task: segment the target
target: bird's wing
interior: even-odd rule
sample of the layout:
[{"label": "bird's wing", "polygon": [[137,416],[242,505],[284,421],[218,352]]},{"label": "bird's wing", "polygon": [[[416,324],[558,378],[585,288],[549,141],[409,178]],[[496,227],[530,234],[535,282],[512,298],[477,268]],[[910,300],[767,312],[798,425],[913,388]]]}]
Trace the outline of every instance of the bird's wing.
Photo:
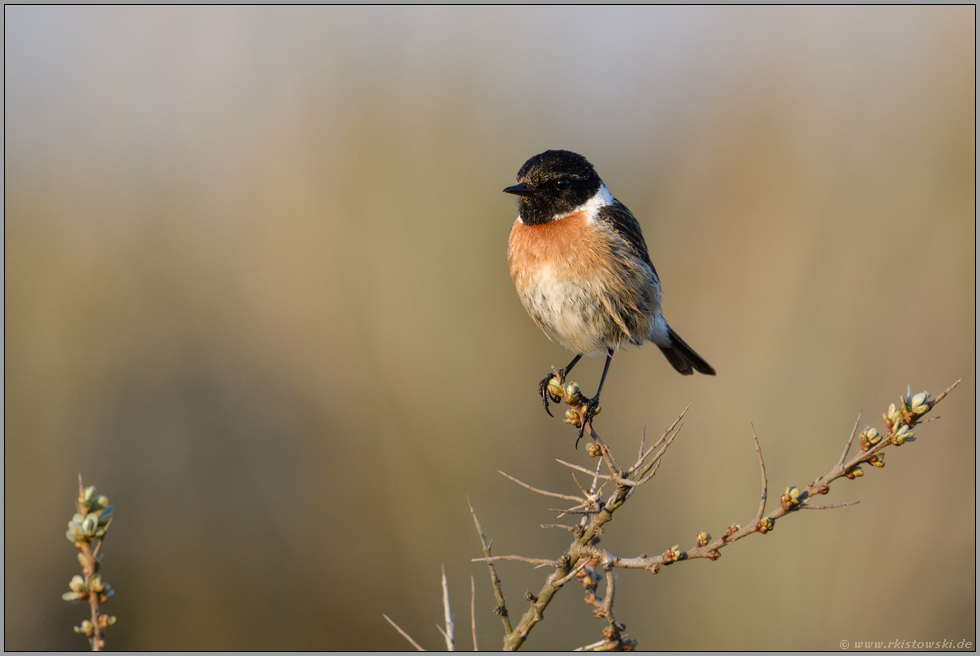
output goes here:
[{"label": "bird's wing", "polygon": [[616,199],[613,204],[602,207],[598,213],[599,220],[625,240],[631,246],[644,262],[648,264],[656,276],[656,270],[649,258],[648,250],[643,237],[641,227],[629,209]]}]

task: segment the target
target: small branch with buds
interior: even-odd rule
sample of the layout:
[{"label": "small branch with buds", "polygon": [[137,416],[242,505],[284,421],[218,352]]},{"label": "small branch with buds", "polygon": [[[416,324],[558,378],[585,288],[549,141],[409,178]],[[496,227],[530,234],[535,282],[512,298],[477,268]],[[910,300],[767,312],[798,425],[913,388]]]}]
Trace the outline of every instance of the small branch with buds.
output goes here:
[{"label": "small branch with buds", "polygon": [[[753,438],[759,462],[762,488],[758,509],[753,520],[744,527],[732,523],[718,539],[704,530],[695,537],[694,546],[684,551],[676,545],[655,556],[619,557],[598,546],[605,525],[636,490],[655,476],[665,453],[681,429],[686,409],[651,447],[645,447],[645,435],[641,442],[637,460],[628,468],[622,467],[592,426],[586,426],[594,442],[588,445],[588,455],[599,459],[595,471],[559,460],[560,464],[593,477],[588,490],[571,474],[581,495],[565,494],[539,489],[500,471],[506,477],[528,490],[550,498],[558,498],[575,504],[568,508],[555,509],[559,517],[571,514],[581,516],[575,524],[545,524],[542,528],[562,528],[572,533],[572,542],[557,559],[542,559],[513,555],[493,557],[489,542],[471,503],[470,507],[485,555],[472,561],[487,563],[497,604],[496,613],[501,616],[504,629],[503,650],[516,650],[524,643],[528,634],[543,618],[543,613],[558,590],[575,577],[582,583],[594,617],[606,620],[607,626],[602,630],[603,640],[584,646],[580,650],[634,650],[638,645],[612,613],[617,583],[613,568],[644,569],[656,575],[665,566],[681,561],[720,558],[720,550],[753,533],[765,534],[772,531],[777,520],[800,510],[820,510],[844,507],[858,502],[819,505],[810,503],[812,497],[829,493],[831,484],[841,478],[856,479],[864,475],[861,465],[868,464],[879,469],[884,466],[883,449],[915,441],[914,427],[932,420],[923,418],[959,384],[959,380],[934,399],[927,392],[902,396],[898,408],[893,404],[884,414],[885,434],[869,427],[859,434],[860,452],[847,460],[860,420],[860,414],[840,458],[829,472],[804,488],[789,485],[780,497],[778,507],[766,514],[768,498],[768,479],[761,447],[753,426]],[[528,591],[524,598],[530,604],[515,627],[511,625],[499,579],[493,563],[499,560],[513,560],[553,569],[536,595]],[[548,387],[554,401],[563,398],[577,413],[582,403],[575,384],[568,383],[572,394],[563,397],[558,385]],[[608,497],[603,497],[603,488],[611,482],[614,486]],[[598,596],[599,582],[604,581],[603,597]],[[447,629],[450,616],[446,600]],[[421,648],[403,632],[414,646]]]},{"label": "small branch with buds", "polygon": [[103,582],[99,573],[102,557],[100,552],[111,521],[114,508],[105,495],[97,495],[95,486],[84,487],[79,473],[79,493],[76,503],[76,513],[68,524],[67,539],[73,543],[78,551],[78,559],[82,567],[82,575],[75,575],[69,583],[70,590],[61,596],[67,601],[88,600],[92,616],[73,629],[77,632],[87,636],[94,652],[105,648],[104,629],[115,623],[116,617],[100,613],[100,605],[105,603],[114,594],[108,583]]}]

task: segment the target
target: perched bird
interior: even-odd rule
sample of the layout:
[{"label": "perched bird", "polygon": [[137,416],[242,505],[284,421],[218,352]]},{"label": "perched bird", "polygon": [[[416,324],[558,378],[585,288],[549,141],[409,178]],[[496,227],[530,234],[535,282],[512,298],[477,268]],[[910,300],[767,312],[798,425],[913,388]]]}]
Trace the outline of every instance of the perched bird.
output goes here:
[{"label": "perched bird", "polygon": [[[558,374],[561,383],[583,355],[607,354],[597,393],[588,402],[579,434],[579,439],[594,416],[614,351],[627,343],[641,345],[648,340],[656,344],[676,370],[686,376],[695,371],[712,376],[716,371],[673,331],[662,316],[660,280],[648,254],[640,226],[628,208],[612,196],[590,162],[581,155],[565,150],[548,150],[529,159],[518,172],[517,183],[502,191],[519,196],[519,214],[509,236],[508,259],[510,274],[525,309],[551,340],[559,342],[577,355]],[[538,385],[547,413],[551,374]]]}]

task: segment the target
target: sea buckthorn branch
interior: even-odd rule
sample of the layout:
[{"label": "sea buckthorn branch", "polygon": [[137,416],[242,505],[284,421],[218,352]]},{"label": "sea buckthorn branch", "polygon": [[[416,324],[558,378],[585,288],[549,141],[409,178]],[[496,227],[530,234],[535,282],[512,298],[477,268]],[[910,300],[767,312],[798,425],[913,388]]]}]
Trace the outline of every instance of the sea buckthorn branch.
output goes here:
[{"label": "sea buckthorn branch", "polygon": [[[587,592],[585,601],[594,608],[593,615],[607,620],[608,626],[603,631],[603,640],[581,648],[591,650],[628,650],[636,647],[636,641],[628,637],[612,613],[615,590],[614,568],[646,569],[656,574],[664,566],[677,562],[702,558],[718,560],[721,549],[753,533],[767,533],[773,530],[776,520],[799,510],[813,510],[843,507],[851,504],[818,505],[810,502],[814,496],[828,493],[831,484],[839,478],[855,479],[863,476],[862,463],[881,468],[884,464],[883,449],[915,440],[914,427],[929,420],[923,418],[961,381],[957,381],[932,401],[929,393],[902,396],[898,408],[893,404],[884,415],[885,435],[869,427],[860,434],[860,451],[849,460],[848,455],[857,432],[860,416],[837,463],[828,473],[804,488],[789,485],[779,499],[779,506],[767,515],[768,481],[762,451],[753,428],[754,442],[759,461],[762,491],[758,510],[752,522],[744,527],[734,523],[716,540],[705,530],[696,536],[694,546],[684,552],[676,545],[653,557],[622,558],[597,545],[605,525],[636,490],[654,476],[665,452],[677,435],[687,408],[653,445],[647,448],[642,439],[637,461],[627,469],[621,466],[592,426],[587,426],[594,442],[588,446],[589,456],[600,457],[608,473],[602,473],[559,460],[559,464],[593,476],[593,484],[588,493],[575,481],[583,495],[573,497],[536,488],[504,474],[523,487],[540,494],[576,502],[572,507],[558,510],[559,515],[582,514],[576,525],[544,525],[571,530],[575,539],[557,561],[556,568],[547,578],[540,593],[528,597],[531,604],[513,631],[505,632],[504,649],[518,649],[529,632],[541,619],[550,599],[575,574]],[[573,426],[584,405],[576,385],[570,383],[564,386],[570,392],[562,398],[573,407],[568,416]],[[542,566],[554,561],[516,556],[492,556],[485,550],[485,557],[473,561],[517,560]],[[607,500],[603,498],[598,482],[614,483],[615,489]],[[597,596],[599,581],[605,581],[604,597]],[[555,396],[561,396],[557,384],[548,389]]]},{"label": "sea buckthorn branch", "polygon": [[[580,516],[575,524],[544,524],[541,528],[558,528],[572,532],[573,541],[557,559],[538,559],[518,555],[492,556],[491,545],[471,503],[470,508],[485,555],[472,561],[487,563],[497,604],[494,612],[500,616],[504,630],[504,650],[517,650],[537,624],[556,593],[573,579],[577,579],[586,591],[585,602],[592,607],[593,616],[607,621],[602,640],[579,648],[588,651],[633,650],[638,646],[613,614],[616,585],[615,568],[645,569],[655,574],[663,567],[677,562],[702,558],[718,560],[721,549],[753,533],[767,533],[773,530],[778,519],[800,510],[819,510],[843,507],[857,502],[822,505],[811,503],[812,498],[829,492],[831,484],[841,478],[856,479],[864,475],[861,465],[884,467],[883,449],[915,441],[914,427],[939,418],[924,417],[960,383],[959,379],[934,399],[926,392],[902,396],[898,406],[893,404],[883,415],[885,430],[884,435],[869,426],[858,435],[859,415],[838,461],[829,472],[804,488],[789,486],[780,497],[778,506],[767,515],[768,480],[761,448],[753,427],[753,438],[759,462],[762,488],[759,507],[752,522],[743,527],[732,523],[718,539],[704,530],[696,536],[694,546],[684,551],[676,545],[653,557],[643,554],[634,558],[619,557],[598,546],[606,524],[638,488],[653,478],[667,449],[680,431],[687,408],[651,447],[645,447],[645,434],[641,441],[637,459],[629,468],[621,465],[591,425],[586,426],[594,442],[587,446],[589,456],[600,459],[595,470],[559,460],[560,464],[593,477],[588,490],[571,474],[581,495],[570,495],[539,489],[504,473],[500,473],[522,487],[538,494],[571,502],[571,507],[554,509],[559,516]],[[516,626],[512,625],[494,563],[501,560],[525,562],[540,567],[554,568],[537,594],[527,591],[523,597],[529,604]],[[567,414],[568,423],[581,425],[581,415],[587,402],[574,382],[563,385],[550,385],[548,390],[554,400],[562,399],[572,407]],[[416,649],[423,649],[391,620],[385,617]],[[859,436],[859,452],[847,459],[855,438]],[[475,647],[475,615],[471,596],[471,609]],[[611,483],[614,487],[607,499],[602,491]],[[444,595],[445,613],[449,619],[448,595]],[[602,596],[598,594],[600,581],[605,583]]]},{"label": "sea buckthorn branch", "polygon": [[[561,525],[573,534],[573,542],[557,560],[535,559],[515,555],[505,556],[490,556],[485,536],[480,528],[481,540],[485,546],[483,558],[474,558],[474,562],[487,562],[492,565],[496,560],[514,560],[555,568],[537,594],[528,593],[524,598],[531,603],[516,627],[504,634],[504,650],[516,650],[522,645],[528,634],[543,617],[543,612],[557,591],[577,576],[588,592],[586,601],[595,607],[594,615],[607,619],[609,625],[603,633],[602,649],[634,649],[637,643],[626,636],[623,625],[617,622],[612,612],[615,586],[615,579],[612,572],[613,561],[595,552],[605,524],[611,521],[614,512],[626,502],[636,488],[652,478],[667,449],[676,437],[682,425],[687,407],[653,445],[646,447],[644,435],[637,459],[629,468],[623,468],[590,425],[588,430],[594,441],[588,448],[589,455],[601,459],[595,471],[559,460],[565,467],[592,475],[592,484],[587,492],[575,478],[582,496],[566,495],[538,489],[501,472],[505,476],[523,487],[542,495],[577,502],[573,507],[558,510],[559,517],[571,514],[583,515],[578,523],[572,526]],[[616,487],[608,500],[603,497],[601,481],[612,482]],[[604,597],[600,599],[595,594],[599,578],[605,579]],[[500,587],[494,571],[492,577],[496,591]],[[572,394],[572,402],[582,402],[578,395]],[[599,473],[602,465],[608,470],[608,474]],[[600,565],[603,571],[601,577],[595,567]]]},{"label": "sea buckthorn branch", "polygon": [[933,400],[927,392],[902,396],[898,408],[893,403],[883,415],[886,431],[882,436],[875,428],[867,427],[860,435],[860,450],[851,460],[846,460],[861,420],[859,416],[839,460],[829,472],[801,490],[795,486],[788,486],[780,499],[779,507],[765,516],[766,491],[767,487],[764,464],[757,437],[755,441],[762,472],[763,486],[760,508],[753,522],[743,527],[737,524],[730,526],[721,538],[712,540],[710,534],[703,532],[696,539],[695,546],[685,551],[680,551],[676,545],[655,557],[619,558],[603,550],[596,550],[597,556],[611,559],[613,567],[644,569],[657,573],[661,566],[684,560],[703,558],[717,560],[721,549],[753,533],[767,533],[774,529],[776,520],[800,510],[818,510],[838,508],[857,503],[851,502],[829,505],[816,505],[809,502],[815,496],[829,493],[831,483],[841,478],[856,479],[865,475],[860,465],[867,463],[877,468],[885,467],[883,449],[915,441],[915,433],[911,430],[918,425],[930,421],[922,419],[960,383],[961,378]]},{"label": "sea buckthorn branch", "polygon": [[[445,628],[437,624],[436,627],[446,642],[447,651],[451,652],[455,651],[454,624],[454,617],[451,610],[447,579],[444,566],[442,572],[442,588],[443,594],[442,598],[444,614]],[[426,650],[395,622],[385,614],[383,614],[384,619],[403,636],[416,650],[421,652]],[[471,578],[471,589],[472,593],[471,602],[472,624],[474,647],[474,651],[477,651],[475,616],[475,586]]]},{"label": "sea buckthorn branch", "polygon": [[100,604],[104,604],[113,593],[111,586],[103,581],[99,573],[102,557],[101,551],[107,531],[111,523],[114,506],[110,505],[108,497],[96,494],[95,486],[84,487],[79,473],[79,493],[76,503],[76,513],[68,524],[67,539],[73,543],[78,551],[78,559],[82,567],[82,575],[74,575],[69,584],[70,591],[63,594],[62,598],[67,601],[88,600],[92,616],[74,628],[75,632],[87,635],[93,651],[101,651],[105,646],[104,629],[115,623],[116,617],[100,613]]}]

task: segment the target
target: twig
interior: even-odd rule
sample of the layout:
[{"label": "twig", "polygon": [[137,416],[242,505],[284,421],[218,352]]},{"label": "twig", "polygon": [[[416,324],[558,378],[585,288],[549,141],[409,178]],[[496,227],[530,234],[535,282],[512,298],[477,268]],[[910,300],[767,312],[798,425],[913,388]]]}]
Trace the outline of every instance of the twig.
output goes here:
[{"label": "twig", "polygon": [[[646,463],[633,478],[638,481],[638,486],[650,479],[644,477],[647,472],[653,467],[659,464],[666,451],[679,434],[680,430],[683,428],[683,424],[679,424],[676,428],[653,459]],[[641,483],[638,479],[643,479]],[[650,448],[652,449],[655,448],[656,446]]]},{"label": "twig", "polygon": [[[642,451],[642,442],[641,445],[641,452],[635,464],[627,471],[627,475],[631,475],[642,465],[644,460],[648,457],[651,452],[662,444],[674,430],[677,425],[684,417],[691,406],[690,402],[688,405],[668,428],[664,432],[658,440],[646,451]],[[645,436],[645,428],[644,430],[644,438]]]},{"label": "twig", "polygon": [[589,497],[590,493],[585,490],[577,479],[574,473],[571,473],[571,475],[577,486],[578,486],[582,493],[584,497]]},{"label": "twig", "polygon": [[593,480],[590,488],[589,499],[595,496],[602,488],[598,486],[599,484],[598,474],[600,471],[603,463],[601,462],[597,462],[595,472],[588,472],[593,474]]},{"label": "twig", "polygon": [[104,543],[107,536],[108,530],[114,518],[110,516],[104,528],[105,532],[93,551],[93,557],[97,558]]},{"label": "twig", "polygon": [[823,510],[840,508],[859,504],[861,501],[851,501],[849,502],[844,502],[835,504],[825,505],[801,504],[800,509],[803,510]]},{"label": "twig", "polygon": [[422,647],[406,632],[399,626],[389,617],[385,614],[382,616],[418,651],[421,652],[428,651]]},{"label": "twig", "polygon": [[538,559],[515,555],[507,555],[505,556],[493,556],[481,558],[475,558],[471,559],[471,562],[490,562],[490,563],[501,560],[517,561],[537,565],[558,566],[558,561],[546,559]]},{"label": "twig", "polygon": [[614,631],[618,632],[618,628],[612,610],[615,592],[615,576],[611,567],[605,567],[605,576],[606,582],[605,597],[603,607],[603,611],[610,625],[614,627]]},{"label": "twig", "polygon": [[[644,484],[655,476],[662,462],[662,456],[656,460],[651,472],[643,478],[637,481],[638,486]],[[632,489],[630,493],[632,495]],[[634,490],[637,488],[633,488]]]},{"label": "twig", "polygon": [[447,646],[447,650],[451,652],[455,651],[454,638],[454,622],[451,611],[448,584],[444,566],[442,568],[442,584],[443,594],[444,616],[446,628],[443,634],[445,638]]},{"label": "twig", "polygon": [[536,488],[517,479],[502,471],[498,470],[499,473],[521,486],[532,491],[543,495],[570,501],[583,502],[586,501],[579,497],[552,492],[547,491]]},{"label": "twig", "polygon": [[474,652],[479,651],[477,639],[475,608],[475,579],[471,573],[471,623],[473,646]]},{"label": "twig", "polygon": [[845,447],[837,464],[842,466],[849,452],[855,436],[856,436],[861,416],[863,411],[859,411],[853,428],[849,438],[846,443]]},{"label": "twig", "polygon": [[554,587],[559,588],[570,580],[582,569],[589,563],[590,559],[586,557],[582,559],[580,563],[565,576],[553,582]]},{"label": "twig", "polygon": [[634,486],[638,484],[634,481],[633,481],[616,476],[611,476],[592,472],[586,468],[566,462],[560,459],[556,459],[556,461],[570,468],[578,470],[592,475],[596,478],[601,479],[628,486]]},{"label": "twig", "polygon": [[956,381],[940,394],[936,398],[933,403],[933,407],[934,406],[944,399],[962,380],[962,377]]},{"label": "twig", "polygon": [[604,639],[594,643],[577,648],[572,651],[576,651],[574,652],[592,651],[605,646],[609,643]]},{"label": "twig", "polygon": [[654,462],[652,469],[649,474],[637,481],[638,485],[630,489],[627,495],[627,499],[641,486],[653,478],[659,469],[662,462],[662,456]]},{"label": "twig", "polygon": [[105,629],[115,622],[117,618],[101,613],[100,608],[113,593],[111,586],[101,580],[99,555],[112,520],[113,507],[105,495],[97,495],[95,486],[85,487],[80,473],[78,479],[79,488],[75,506],[76,513],[68,525],[66,536],[78,551],[79,561],[82,566],[82,575],[73,577],[69,584],[70,591],[61,596],[66,601],[86,600],[89,605],[90,617],[74,628],[77,633],[83,634],[88,638],[93,651],[102,651],[105,647]]},{"label": "twig", "polygon": [[[102,651],[104,644],[99,619],[100,612],[99,603],[99,594],[94,590],[90,590],[87,596],[91,613],[92,634],[90,638],[93,653]],[[89,541],[76,543],[84,557],[83,572],[88,582],[94,577],[98,567],[98,563],[96,559],[97,551],[101,545],[101,539],[94,552]],[[79,490],[79,512],[84,515],[88,510],[80,503],[84,496],[84,488],[82,476],[79,471],[78,476]]]},{"label": "twig", "polygon": [[507,611],[505,599],[500,584],[491,556],[490,545],[471,502],[467,499],[470,511],[475,523],[476,528],[480,537],[484,554],[487,560],[489,571],[497,605],[495,612],[500,615],[506,638],[513,630]]},{"label": "twig", "polygon": [[760,500],[760,506],[756,518],[756,525],[761,521],[765,513],[765,508],[767,500],[767,479],[765,467],[760,445],[753,424],[752,428],[756,451],[758,455],[759,463],[761,471],[762,487],[762,492]]}]

